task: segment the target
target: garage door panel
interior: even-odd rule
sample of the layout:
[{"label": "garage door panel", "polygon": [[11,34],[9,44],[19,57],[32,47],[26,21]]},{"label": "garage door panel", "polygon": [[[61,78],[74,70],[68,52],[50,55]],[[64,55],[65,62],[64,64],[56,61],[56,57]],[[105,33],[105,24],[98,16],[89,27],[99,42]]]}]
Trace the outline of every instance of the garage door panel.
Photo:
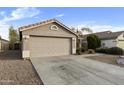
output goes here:
[{"label": "garage door panel", "polygon": [[67,38],[58,38],[44,37],[37,37],[31,36],[30,39],[30,56],[33,57],[39,57],[54,56],[67,55],[71,54],[71,39]]}]

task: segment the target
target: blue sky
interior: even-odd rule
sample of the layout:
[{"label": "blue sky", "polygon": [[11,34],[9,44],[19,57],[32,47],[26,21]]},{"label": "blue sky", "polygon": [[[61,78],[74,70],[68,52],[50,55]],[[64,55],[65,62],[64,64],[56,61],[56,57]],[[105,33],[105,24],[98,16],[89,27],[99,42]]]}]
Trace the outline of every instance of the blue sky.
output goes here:
[{"label": "blue sky", "polygon": [[81,7],[83,8],[77,8],[71,7],[67,8],[61,7],[62,8],[54,7],[56,8],[46,7],[47,8],[43,7],[39,8],[40,7],[35,8],[35,7],[26,8],[20,7],[22,8],[8,7],[3,7],[5,8],[0,8],[0,34],[3,38],[8,39],[8,29],[11,25],[15,27],[16,29],[21,26],[38,22],[49,19],[54,18],[56,18],[66,25],[70,27],[72,26],[76,28],[87,27],[89,27],[95,32],[103,31],[108,30],[117,31],[124,30],[124,8],[98,8],[100,7],[94,8],[87,8]]}]

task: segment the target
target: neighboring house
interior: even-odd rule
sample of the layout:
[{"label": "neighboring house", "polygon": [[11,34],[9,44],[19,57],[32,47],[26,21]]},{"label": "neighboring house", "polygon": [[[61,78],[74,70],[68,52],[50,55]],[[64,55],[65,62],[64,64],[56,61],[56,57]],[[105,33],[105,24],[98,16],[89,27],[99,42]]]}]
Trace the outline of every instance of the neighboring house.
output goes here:
[{"label": "neighboring house", "polygon": [[20,34],[20,38],[22,45],[22,57],[25,58],[39,57],[56,56],[66,55],[75,54],[76,52],[76,44],[77,34],[74,32],[69,28],[60,22],[55,19],[52,19],[38,23],[25,26],[19,28]]},{"label": "neighboring house", "polygon": [[8,41],[4,39],[0,39],[0,52],[2,52],[8,50],[9,50],[9,41]]},{"label": "neighboring house", "polygon": [[[94,33],[92,33],[98,36],[101,40],[101,47],[106,48],[116,47],[120,47],[120,48],[124,49],[124,31],[114,32],[108,31],[103,32]],[[86,44],[87,44],[86,40],[87,36],[92,35],[90,34],[82,36],[82,40],[83,42],[81,43]]]}]

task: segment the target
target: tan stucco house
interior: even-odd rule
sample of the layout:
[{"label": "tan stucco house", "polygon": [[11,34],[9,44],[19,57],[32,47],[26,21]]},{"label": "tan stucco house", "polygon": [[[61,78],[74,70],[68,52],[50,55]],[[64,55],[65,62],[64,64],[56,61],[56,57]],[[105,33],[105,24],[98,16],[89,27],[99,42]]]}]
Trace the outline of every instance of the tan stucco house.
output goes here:
[{"label": "tan stucco house", "polygon": [[0,52],[2,52],[8,50],[9,50],[9,41],[4,39],[0,38]]},{"label": "tan stucco house", "polygon": [[55,19],[52,19],[48,20],[41,22],[25,26],[19,28],[21,44],[22,46],[22,57],[25,58],[39,57],[56,56],[66,55],[75,54],[76,52],[76,44],[77,34],[74,32],[69,28],[62,23]]},{"label": "tan stucco house", "polygon": [[[124,31],[113,32],[109,31],[103,31],[105,32],[91,33],[97,35],[101,40],[101,47],[106,48],[116,47],[120,47],[120,48],[124,49]],[[91,35],[89,34],[85,35],[84,36],[83,34],[82,39],[83,42],[81,42],[85,45],[87,43],[86,40],[87,36]]]}]

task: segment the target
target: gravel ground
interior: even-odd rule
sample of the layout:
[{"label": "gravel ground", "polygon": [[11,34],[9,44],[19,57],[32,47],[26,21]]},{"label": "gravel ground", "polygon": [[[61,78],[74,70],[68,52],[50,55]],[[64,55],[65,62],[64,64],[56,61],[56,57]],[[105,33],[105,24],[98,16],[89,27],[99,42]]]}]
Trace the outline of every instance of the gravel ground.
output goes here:
[{"label": "gravel ground", "polygon": [[8,84],[6,85],[10,84],[15,85],[15,84],[30,85],[36,85],[43,84],[36,72],[30,61],[21,59],[20,54],[20,52],[18,51],[9,51],[5,52],[1,52],[0,55],[0,84]]},{"label": "gravel ground", "polygon": [[105,56],[101,55],[97,55],[99,56],[89,56],[85,58],[87,58],[100,61],[101,62],[102,62],[115,65],[119,66],[124,67],[124,65],[121,65],[117,64],[116,60],[117,58],[117,56],[113,55],[103,55]]}]

